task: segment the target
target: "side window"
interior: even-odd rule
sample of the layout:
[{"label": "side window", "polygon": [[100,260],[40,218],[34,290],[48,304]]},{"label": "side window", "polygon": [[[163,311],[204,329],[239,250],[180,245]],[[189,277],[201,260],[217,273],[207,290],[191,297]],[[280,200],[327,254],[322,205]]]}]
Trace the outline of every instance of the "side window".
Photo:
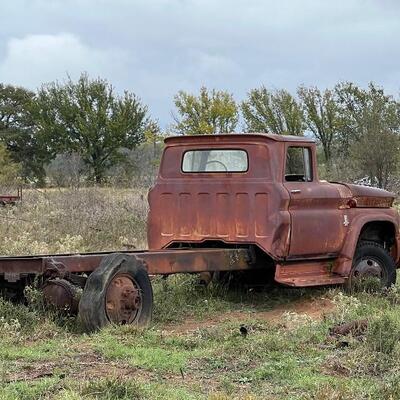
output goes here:
[{"label": "side window", "polygon": [[309,148],[305,147],[289,147],[287,151],[286,163],[285,176],[285,180],[289,182],[309,182],[313,180],[312,167],[311,156],[311,152]]}]

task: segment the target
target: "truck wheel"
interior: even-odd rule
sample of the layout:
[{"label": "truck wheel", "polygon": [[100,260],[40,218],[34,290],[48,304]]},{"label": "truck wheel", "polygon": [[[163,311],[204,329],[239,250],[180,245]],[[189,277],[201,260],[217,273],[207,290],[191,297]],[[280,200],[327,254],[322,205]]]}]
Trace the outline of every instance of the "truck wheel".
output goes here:
[{"label": "truck wheel", "polygon": [[85,329],[89,331],[95,331],[109,324],[135,324],[139,326],[145,326],[149,324],[152,316],[153,300],[153,295],[151,283],[147,272],[142,261],[133,256],[119,253],[114,253],[103,258],[98,268],[93,271],[88,278],[79,304],[79,317]]},{"label": "truck wheel", "polygon": [[396,266],[394,260],[384,247],[376,242],[368,241],[362,241],[357,247],[355,254],[351,271],[348,281],[348,287],[352,290],[362,289],[361,290],[389,287],[395,283],[396,279]]}]

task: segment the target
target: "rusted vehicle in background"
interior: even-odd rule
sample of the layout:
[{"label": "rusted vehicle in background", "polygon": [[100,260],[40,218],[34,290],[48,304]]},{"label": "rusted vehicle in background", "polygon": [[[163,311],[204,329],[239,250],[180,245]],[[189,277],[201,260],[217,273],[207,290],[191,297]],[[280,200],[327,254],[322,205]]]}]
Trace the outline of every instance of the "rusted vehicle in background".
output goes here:
[{"label": "rusted vehicle in background", "polygon": [[97,329],[109,323],[136,323],[142,325],[148,323],[151,317],[153,296],[149,275],[184,273],[252,271],[271,276],[280,284],[299,287],[340,284],[353,284],[362,278],[375,278],[382,287],[395,283],[396,270],[399,260],[399,215],[393,207],[394,195],[383,190],[342,183],[332,183],[318,180],[315,141],[305,137],[255,134],[230,134],[226,135],[179,137],[167,138],[157,181],[149,193],[148,240],[149,250],[132,252],[48,255],[0,258],[1,285],[5,294],[16,295],[35,278],[39,277],[45,298],[56,306],[78,312],[88,330]]},{"label": "rusted vehicle in background", "polygon": [[16,194],[0,194],[0,206],[10,205],[14,205],[19,202],[22,201],[22,188],[18,188],[18,189]]}]

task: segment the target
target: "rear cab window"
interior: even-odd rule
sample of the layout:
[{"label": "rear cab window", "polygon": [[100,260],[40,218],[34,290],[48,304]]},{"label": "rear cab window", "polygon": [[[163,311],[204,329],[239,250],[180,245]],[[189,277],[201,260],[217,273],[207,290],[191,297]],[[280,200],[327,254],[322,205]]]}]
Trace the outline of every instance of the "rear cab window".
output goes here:
[{"label": "rear cab window", "polygon": [[246,151],[242,149],[200,149],[196,150],[188,150],[183,154],[182,165],[182,172],[187,173],[206,173],[208,172],[213,173],[217,172],[228,173],[243,173],[248,171],[248,155]]}]

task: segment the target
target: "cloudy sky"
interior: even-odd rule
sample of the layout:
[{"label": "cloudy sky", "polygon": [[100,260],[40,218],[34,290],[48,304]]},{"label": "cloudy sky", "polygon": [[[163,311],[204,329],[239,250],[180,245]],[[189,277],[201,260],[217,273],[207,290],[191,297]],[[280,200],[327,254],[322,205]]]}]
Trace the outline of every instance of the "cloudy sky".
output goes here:
[{"label": "cloudy sky", "polygon": [[362,85],[372,80],[384,86],[389,92],[397,95],[400,90],[400,1],[395,0],[168,0],[0,0],[0,81],[35,89],[44,82],[65,79],[68,72],[74,79],[83,71],[106,78],[120,91],[125,89],[135,92],[148,106],[153,117],[158,119],[162,128],[170,124],[173,107],[173,96],[178,90],[197,91],[203,85],[210,88],[227,89],[239,99],[243,98],[249,89],[262,85],[293,90],[300,84],[330,86],[341,80],[350,80]]}]

